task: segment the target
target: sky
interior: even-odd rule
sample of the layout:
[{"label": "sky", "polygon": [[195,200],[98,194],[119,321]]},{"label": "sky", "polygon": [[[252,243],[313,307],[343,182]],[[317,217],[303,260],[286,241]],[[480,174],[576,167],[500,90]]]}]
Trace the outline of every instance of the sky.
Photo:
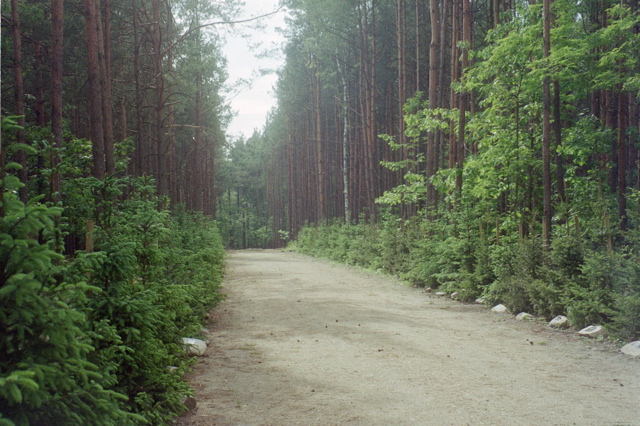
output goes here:
[{"label": "sky", "polygon": [[[283,64],[283,57],[279,48],[285,39],[275,29],[284,27],[284,12],[259,20],[260,29],[254,24],[239,24],[234,26],[241,34],[228,34],[226,45],[222,48],[228,62],[227,66],[229,78],[228,82],[231,86],[243,79],[248,80],[250,84],[243,84],[238,88],[232,88],[226,97],[236,115],[227,129],[227,135],[234,137],[244,136],[249,138],[255,129],[262,130],[264,126],[268,113],[276,104],[274,89],[277,77],[274,72],[264,75],[259,72],[266,69],[277,70]],[[244,12],[237,19],[239,20],[262,15],[278,9],[278,0],[244,0],[245,5]],[[256,57],[267,49],[274,50],[266,57]]]}]

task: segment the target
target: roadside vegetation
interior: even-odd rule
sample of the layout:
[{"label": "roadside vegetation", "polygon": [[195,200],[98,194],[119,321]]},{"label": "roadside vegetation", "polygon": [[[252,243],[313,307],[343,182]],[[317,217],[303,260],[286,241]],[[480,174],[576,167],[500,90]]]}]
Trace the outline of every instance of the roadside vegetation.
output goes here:
[{"label": "roadside vegetation", "polygon": [[[189,213],[178,207],[171,211],[163,208],[164,200],[156,196],[153,179],[141,177],[109,177],[102,181],[91,177],[85,163],[91,147],[82,140],[71,138],[65,145],[59,167],[64,175],[61,201],[53,201],[58,195],[46,192],[22,202],[18,196],[23,186],[16,175],[21,168],[17,163],[7,163],[3,169],[0,220],[0,425],[50,424],[85,425],[168,424],[186,408],[182,400],[193,392],[182,377],[192,363],[181,344],[181,337],[198,337],[207,313],[222,297],[217,291],[222,275],[224,252],[221,239],[214,222],[198,213]],[[51,167],[44,152],[28,147],[8,144],[8,152],[21,147],[27,152],[27,160],[40,178],[30,181],[30,193],[48,180]],[[7,140],[20,129],[9,117],[3,120],[3,139]],[[126,166],[127,156],[120,156],[118,165]],[[44,158],[40,168],[35,164]]]},{"label": "roadside vegetation", "polygon": [[412,285],[428,287],[449,293],[458,292],[462,301],[471,302],[481,297],[489,304],[503,303],[513,313],[526,312],[549,319],[560,314],[567,315],[572,325],[578,328],[595,324],[604,325],[619,339],[634,339],[640,337],[640,258],[638,251],[640,241],[636,237],[613,249],[608,250],[602,235],[578,238],[572,231],[556,236],[549,251],[544,251],[540,239],[522,239],[515,235],[501,234],[496,236],[492,226],[485,224],[484,232],[480,231],[479,220],[443,213],[443,220],[433,221],[417,218],[406,220],[397,215],[387,214],[376,224],[346,224],[340,220],[318,226],[311,225],[303,228],[291,248],[300,252],[395,275]]},{"label": "roadside vegetation", "polygon": [[221,95],[227,78],[220,27],[239,13],[238,2],[89,0],[77,2],[12,0],[1,3],[2,132],[0,138],[0,425],[86,425],[171,424],[186,408],[183,400],[193,392],[182,377],[194,361],[186,355],[181,339],[200,337],[207,312],[219,302],[224,256],[222,239],[215,222],[217,187],[214,183],[217,164],[224,155],[225,129],[231,114]]}]

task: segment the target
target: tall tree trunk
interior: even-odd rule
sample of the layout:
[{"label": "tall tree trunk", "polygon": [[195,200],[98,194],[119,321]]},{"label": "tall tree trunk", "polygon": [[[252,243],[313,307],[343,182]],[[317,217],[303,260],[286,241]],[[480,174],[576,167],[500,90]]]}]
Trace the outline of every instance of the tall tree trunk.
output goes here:
[{"label": "tall tree trunk", "polygon": [[[63,30],[64,0],[51,0],[51,101],[52,105],[51,120],[51,127],[54,145],[57,149],[62,149],[63,135],[62,123],[63,121],[63,90],[62,86],[63,70]],[[51,179],[51,191],[54,196],[54,201],[60,201],[62,192],[60,175],[57,170],[60,160],[56,153],[51,160],[51,164],[53,172]]]},{"label": "tall tree trunk", "polygon": [[127,127],[128,125],[127,118],[126,97],[120,97],[120,122],[121,126],[120,131],[120,140],[124,141],[128,136],[128,131]]},{"label": "tall tree trunk", "polygon": [[[431,36],[429,62],[429,109],[433,111],[438,107],[437,103],[438,89],[438,74],[439,66],[438,62],[440,45],[439,35],[440,37],[438,2],[433,0],[430,4]],[[426,199],[427,209],[435,209],[437,196],[435,188],[431,182],[432,177],[434,176],[437,170],[437,165],[436,134],[433,130],[428,132],[427,139],[426,162],[427,194]]]},{"label": "tall tree trunk", "polygon": [[288,132],[287,133],[288,136],[286,148],[287,146],[287,205],[288,231],[291,238],[295,238],[298,228],[298,218],[299,210],[297,202],[298,200],[298,187],[299,181],[296,168],[297,160],[295,153],[294,135],[291,122],[292,120],[290,117],[287,121]]},{"label": "tall tree trunk", "polygon": [[421,82],[422,76],[421,71],[421,46],[422,42],[421,37],[421,18],[420,20],[421,12],[421,2],[417,0],[415,2],[415,39],[416,37],[415,46],[415,66],[416,80],[415,85],[414,92],[421,91]]},{"label": "tall tree trunk", "polygon": [[[551,181],[550,158],[551,134],[551,82],[549,76],[545,76],[543,82],[543,130],[542,151],[543,207],[543,243],[545,248],[549,249],[551,240],[551,220],[552,216],[551,203]],[[543,54],[544,58],[550,57],[551,39],[550,35],[551,29],[551,0],[543,0]]]},{"label": "tall tree trunk", "polygon": [[[406,102],[407,94],[407,57],[406,44],[407,40],[406,9],[406,0],[396,0],[396,33],[397,55],[398,91],[398,142],[403,145],[406,144],[406,137],[405,133],[406,127],[404,119],[404,106]],[[406,157],[406,148],[403,148],[403,157]]]},{"label": "tall tree trunk", "polygon": [[165,110],[163,61],[164,55],[162,49],[162,37],[160,17],[160,0],[153,0],[152,4],[153,10],[153,33],[152,37],[155,81],[155,108],[154,135],[156,139],[156,183],[159,196],[164,196],[168,195],[169,187],[169,179],[166,161],[168,160],[166,139],[164,133],[164,116]]},{"label": "tall tree trunk", "polygon": [[562,156],[559,154],[558,150],[562,143],[562,132],[561,103],[560,84],[557,79],[553,81],[554,94],[553,92],[554,100],[554,116],[553,125],[555,136],[554,140],[555,146],[555,150],[556,178],[559,198],[562,202],[566,202],[564,175],[564,164]]},{"label": "tall tree trunk", "polygon": [[93,162],[93,176],[99,180],[103,180],[105,175],[105,158],[104,135],[102,109],[102,89],[100,81],[99,39],[98,38],[98,20],[96,14],[96,8],[95,1],[91,0],[84,0],[87,50],[88,80],[89,78],[89,109],[91,124],[91,129],[90,133],[92,142]]},{"label": "tall tree trunk", "polygon": [[189,173],[192,178],[192,197],[191,204],[193,210],[201,211],[203,207],[202,202],[201,188],[202,186],[202,175],[201,162],[203,154],[202,129],[202,79],[200,75],[196,79],[196,99],[195,106],[196,110],[195,125],[195,149],[192,158],[192,167],[190,167]]},{"label": "tall tree trunk", "polygon": [[[453,6],[452,14],[451,51],[451,79],[454,84],[460,81],[460,56],[458,43],[460,39],[460,34],[459,13],[462,9],[462,0],[455,0]],[[458,135],[455,134],[453,121],[450,122],[449,147],[449,156],[448,167],[452,169],[456,167],[457,143]],[[451,90],[450,108],[459,108],[461,95],[453,90]]]},{"label": "tall tree trunk", "polygon": [[[44,95],[45,79],[44,74],[45,74],[42,49],[42,43],[35,41],[34,44],[34,72],[36,80],[35,91],[35,103],[36,125],[39,127],[44,129],[46,125],[46,119]],[[46,194],[48,189],[47,184],[41,174],[36,178],[37,186],[36,190],[38,194]],[[41,150],[40,152],[39,150],[37,162],[37,170],[43,170],[45,166],[45,159]]]},{"label": "tall tree trunk", "polygon": [[[175,105],[171,102],[167,107],[167,112],[166,133],[166,144],[165,159],[164,163],[166,168],[167,178],[167,194],[169,197],[170,206],[174,206],[178,197],[176,195],[178,184],[178,177],[175,169],[176,157],[175,159],[176,146],[175,148],[176,136],[175,124],[176,118]],[[169,49],[167,56],[167,72],[172,73],[174,69],[174,63],[173,50]],[[169,37],[173,37],[175,30],[173,20],[170,18],[168,22],[168,31]],[[200,31],[197,31],[196,37],[200,38]],[[200,156],[203,162],[205,157],[204,153]]]},{"label": "tall tree trunk", "polygon": [[[459,114],[458,137],[456,160],[457,173],[456,178],[456,191],[460,194],[462,190],[462,176],[465,154],[465,142],[466,118],[470,97],[468,91],[461,94]],[[470,0],[462,0],[463,35],[462,39],[464,44],[462,51],[462,73],[464,73],[469,66],[469,50],[471,46],[472,34],[471,13]]]},{"label": "tall tree trunk", "polygon": [[[44,127],[46,123],[45,103],[44,96],[44,87],[46,86],[44,74],[45,75],[43,56],[42,47],[42,43],[38,41],[34,41],[34,73],[36,81],[34,92],[35,94],[35,106],[34,108],[36,116],[36,125],[40,127]],[[43,191],[39,191],[38,193],[43,193]]]},{"label": "tall tree trunk", "polygon": [[112,90],[111,77],[111,24],[110,19],[111,15],[110,6],[110,0],[104,0],[104,26],[102,23],[99,1],[96,4],[96,13],[98,17],[98,39],[103,41],[99,45],[99,51],[101,71],[101,79],[103,91],[102,96],[102,108],[104,137],[105,159],[105,170],[107,174],[111,175],[115,173],[114,139],[113,122]]},{"label": "tall tree trunk", "polygon": [[325,155],[323,143],[322,118],[321,110],[322,106],[320,71],[317,61],[315,69],[311,71],[313,81],[314,93],[314,126],[315,132],[314,136],[316,148],[316,155],[318,186],[318,223],[327,218],[326,205],[326,189],[324,159]]},{"label": "tall tree trunk", "polygon": [[344,216],[345,223],[349,223],[351,219],[350,212],[350,199],[349,164],[349,157],[350,153],[349,146],[349,109],[348,86],[345,74],[346,74],[346,70],[341,65],[336,55],[336,62],[338,71],[342,85],[342,103],[341,108],[342,130],[341,140],[342,144],[342,174],[343,194]]},{"label": "tall tree trunk", "polygon": [[143,130],[144,126],[143,117],[143,97],[141,81],[141,62],[139,32],[139,14],[137,6],[137,0],[131,0],[131,4],[133,17],[134,53],[134,62],[133,67],[135,86],[135,101],[136,129],[134,139],[134,149],[132,163],[132,174],[137,175],[142,174],[144,160],[143,153]]},{"label": "tall tree trunk", "polygon": [[378,178],[377,173],[378,167],[377,148],[376,150],[377,134],[376,105],[377,99],[377,73],[376,69],[377,53],[376,16],[376,0],[371,0],[370,9],[367,11],[367,1],[365,1],[365,16],[366,34],[365,38],[366,60],[366,79],[367,83],[366,104],[366,113],[367,121],[365,127],[367,136],[366,141],[368,166],[366,171],[368,172],[367,204],[369,217],[371,221],[376,221],[376,211],[375,200],[378,190]]},{"label": "tall tree trunk", "polygon": [[[24,111],[24,94],[22,58],[22,45],[21,26],[18,0],[11,0],[12,28],[14,55],[13,61],[15,105],[15,115],[18,116],[17,123],[22,128],[17,131],[16,138],[16,143],[25,144],[25,135],[24,128],[25,124]],[[21,149],[18,152],[17,159],[21,167],[18,173],[20,181],[25,185],[19,191],[19,196],[22,202],[26,203],[28,200],[28,193],[27,188],[28,174],[26,152]]]},{"label": "tall tree trunk", "polygon": [[618,160],[618,174],[617,178],[618,188],[618,205],[620,220],[620,230],[625,231],[628,225],[627,211],[627,181],[626,177],[627,171],[627,144],[626,140],[627,136],[628,116],[628,94],[620,91],[618,99],[618,150],[617,154]]},{"label": "tall tree trunk", "polygon": [[363,92],[360,99],[361,106],[363,139],[364,163],[364,192],[368,218],[375,219],[375,182],[376,152],[375,148],[376,134],[375,103],[375,29],[374,25],[375,19],[375,5],[374,1],[369,9],[368,0],[366,0],[359,6],[359,30],[360,52],[360,87]]}]

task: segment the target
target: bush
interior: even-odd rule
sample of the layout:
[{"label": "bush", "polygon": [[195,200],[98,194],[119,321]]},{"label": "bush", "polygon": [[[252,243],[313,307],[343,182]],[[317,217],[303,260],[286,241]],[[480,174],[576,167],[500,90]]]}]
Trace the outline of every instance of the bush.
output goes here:
[{"label": "bush", "polygon": [[15,192],[19,185],[15,177],[7,176],[4,182],[5,188],[2,203],[3,213],[0,224],[0,257],[1,261],[0,288],[0,413],[17,424],[127,424],[141,418],[127,414],[122,408],[126,396],[109,388],[110,378],[92,359],[96,343],[84,326],[90,319],[86,313],[87,293],[100,291],[86,283],[86,275],[81,273],[92,260],[90,256],[79,256],[69,265],[54,249],[56,242],[52,239],[62,209],[43,206],[36,199],[25,205],[17,199]]},{"label": "bush", "polygon": [[[158,210],[159,200],[154,195],[153,182],[148,179],[116,178],[78,180],[74,199],[82,203],[83,208],[67,209],[47,207],[36,199],[24,206],[16,197],[17,179],[8,175],[4,182],[3,214],[0,231],[0,255],[2,270],[0,289],[0,409],[5,420],[18,424],[168,424],[186,408],[180,401],[192,391],[181,377],[192,361],[183,352],[180,337],[197,337],[207,311],[222,298],[217,292],[222,274],[224,252],[215,224],[201,215],[178,213],[173,217],[166,211]],[[78,252],[67,259],[61,254],[62,214],[81,211],[95,219],[95,253]],[[66,222],[77,223],[79,218],[71,216]],[[173,373],[167,366],[179,367]]]},{"label": "bush", "polygon": [[477,222],[459,214],[444,212],[440,220],[430,221],[415,217],[409,221],[387,213],[377,224],[368,224],[363,221],[355,225],[335,222],[321,226],[305,226],[293,246],[301,252],[338,261],[395,274],[413,285],[437,288],[450,293],[459,292],[461,300],[470,301],[482,295],[489,304],[505,304],[513,313],[526,312],[549,319],[560,314],[566,314],[575,328],[595,324],[607,325],[611,331],[624,338],[640,337],[640,262],[633,241],[628,241],[627,249],[604,253],[597,243],[591,247],[570,233],[555,236],[549,251],[544,251],[539,237],[523,239],[516,235],[503,235],[498,243],[489,240],[476,231]]}]

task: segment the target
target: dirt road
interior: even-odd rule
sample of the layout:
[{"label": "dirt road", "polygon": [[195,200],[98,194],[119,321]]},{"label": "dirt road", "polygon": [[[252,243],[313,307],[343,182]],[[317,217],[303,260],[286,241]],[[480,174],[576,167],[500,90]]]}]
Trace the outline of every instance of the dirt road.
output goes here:
[{"label": "dirt road", "polygon": [[640,425],[640,361],[607,350],[601,345],[575,337],[575,333],[552,331],[546,325],[517,322],[511,315],[493,313],[478,305],[467,305],[433,296],[385,277],[293,253],[274,251],[230,252],[224,290],[228,297],[213,313],[209,348],[190,378],[197,393],[198,409],[180,421],[184,425],[425,425]]}]

